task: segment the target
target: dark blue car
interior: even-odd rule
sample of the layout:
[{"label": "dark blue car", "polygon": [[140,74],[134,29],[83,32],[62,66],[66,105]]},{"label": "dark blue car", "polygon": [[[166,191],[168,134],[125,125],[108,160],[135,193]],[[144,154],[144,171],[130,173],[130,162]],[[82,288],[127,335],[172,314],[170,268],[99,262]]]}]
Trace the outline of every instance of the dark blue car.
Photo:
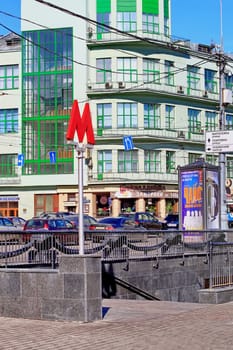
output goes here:
[{"label": "dark blue car", "polygon": [[127,217],[105,217],[107,218],[99,219],[99,223],[111,224],[114,229],[133,229],[138,228],[138,225],[137,225],[131,220]]}]

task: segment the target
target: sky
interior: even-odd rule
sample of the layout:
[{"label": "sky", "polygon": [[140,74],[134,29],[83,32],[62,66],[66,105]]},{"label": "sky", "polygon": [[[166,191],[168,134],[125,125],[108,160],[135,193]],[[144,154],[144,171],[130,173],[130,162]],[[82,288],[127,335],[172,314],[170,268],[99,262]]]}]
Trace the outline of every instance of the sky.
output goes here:
[{"label": "sky", "polygon": [[[172,36],[180,38],[188,39],[192,42],[196,43],[209,44],[213,43],[219,45],[221,44],[221,37],[222,39],[224,51],[228,53],[233,52],[233,38],[231,25],[233,10],[233,0],[171,0],[172,28]],[[6,34],[8,31],[4,28],[1,25],[2,24],[14,31],[20,32],[20,20],[6,16],[1,13],[0,14],[0,34]],[[0,0],[0,10],[11,14],[20,17],[20,0]],[[64,7],[68,2],[69,1],[64,1]],[[222,11],[220,11],[220,4],[222,4]],[[221,35],[221,22],[222,24],[222,35]],[[77,0],[81,2],[86,0]]]}]

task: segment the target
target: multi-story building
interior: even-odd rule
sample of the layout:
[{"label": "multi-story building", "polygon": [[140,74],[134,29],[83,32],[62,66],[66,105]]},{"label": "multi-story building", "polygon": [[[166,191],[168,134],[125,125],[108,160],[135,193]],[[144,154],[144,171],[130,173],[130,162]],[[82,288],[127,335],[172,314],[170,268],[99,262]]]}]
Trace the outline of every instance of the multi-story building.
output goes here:
[{"label": "multi-story building", "polygon": [[18,215],[19,200],[20,200],[18,187],[21,183],[21,167],[18,166],[18,154],[21,153],[21,122],[21,95],[20,91],[21,71],[21,61],[20,38],[11,33],[0,37],[0,141],[1,148],[0,161],[0,215]]},{"label": "multi-story building", "polygon": [[[163,217],[169,211],[178,211],[178,178],[177,167],[193,162],[197,158],[205,155],[205,132],[219,129],[219,69],[220,55],[215,47],[192,43],[187,40],[173,39],[171,35],[170,0],[89,0],[85,2],[70,0],[69,7],[60,0],[49,0],[50,6],[41,0],[32,2],[21,0],[21,16],[29,21],[22,20],[22,50],[22,73],[21,86],[22,106],[19,113],[22,121],[17,134],[18,150],[24,165],[17,166],[17,149],[14,156],[17,171],[21,173],[17,178],[18,182],[7,184],[8,178],[2,175],[0,185],[1,196],[14,196],[19,199],[19,213],[24,216],[36,215],[45,210],[61,210],[68,209],[78,211],[78,171],[76,154],[72,145],[67,142],[65,136],[73,100],[77,98],[81,111],[87,101],[90,105],[97,145],[86,153],[84,181],[85,211],[95,216],[111,214],[116,215],[123,210],[150,210]],[[233,107],[229,103],[226,107],[226,125],[230,130],[233,125]],[[231,74],[226,74],[227,87],[232,88],[233,80]],[[228,178],[232,175],[232,159],[228,157]],[[217,162],[217,154],[209,154],[207,161]],[[20,95],[17,102],[20,109]],[[227,59],[225,67],[229,69]]]}]

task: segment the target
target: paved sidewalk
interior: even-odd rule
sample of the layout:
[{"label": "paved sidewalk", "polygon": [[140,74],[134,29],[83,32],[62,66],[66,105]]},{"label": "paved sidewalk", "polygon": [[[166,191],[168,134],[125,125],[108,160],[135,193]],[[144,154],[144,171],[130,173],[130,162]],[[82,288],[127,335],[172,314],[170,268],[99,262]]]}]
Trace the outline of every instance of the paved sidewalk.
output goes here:
[{"label": "paved sidewalk", "polygon": [[113,350],[117,349],[124,350],[153,350],[233,350],[233,303],[217,305],[195,304],[171,302],[126,300],[103,300],[103,307],[105,314],[103,320],[91,323],[55,321],[44,321],[8,318],[0,318],[0,350],[9,350],[62,350],[84,349],[89,350]]}]

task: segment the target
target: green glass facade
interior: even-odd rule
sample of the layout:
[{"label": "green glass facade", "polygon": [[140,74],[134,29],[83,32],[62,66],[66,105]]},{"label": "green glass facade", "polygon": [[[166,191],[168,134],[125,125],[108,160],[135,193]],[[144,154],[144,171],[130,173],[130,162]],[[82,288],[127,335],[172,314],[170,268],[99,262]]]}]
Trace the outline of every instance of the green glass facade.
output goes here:
[{"label": "green glass facade", "polygon": [[[23,79],[22,98],[22,152],[25,158],[25,164],[23,171],[25,175],[36,174],[64,174],[73,172],[73,155],[72,148],[69,149],[66,143],[65,135],[73,99],[73,92],[72,88],[73,72],[72,58],[73,54],[72,41],[72,29],[69,28],[56,30],[46,30],[26,32],[23,34],[24,38],[22,45],[22,75]],[[50,156],[53,151],[53,157]]]}]

